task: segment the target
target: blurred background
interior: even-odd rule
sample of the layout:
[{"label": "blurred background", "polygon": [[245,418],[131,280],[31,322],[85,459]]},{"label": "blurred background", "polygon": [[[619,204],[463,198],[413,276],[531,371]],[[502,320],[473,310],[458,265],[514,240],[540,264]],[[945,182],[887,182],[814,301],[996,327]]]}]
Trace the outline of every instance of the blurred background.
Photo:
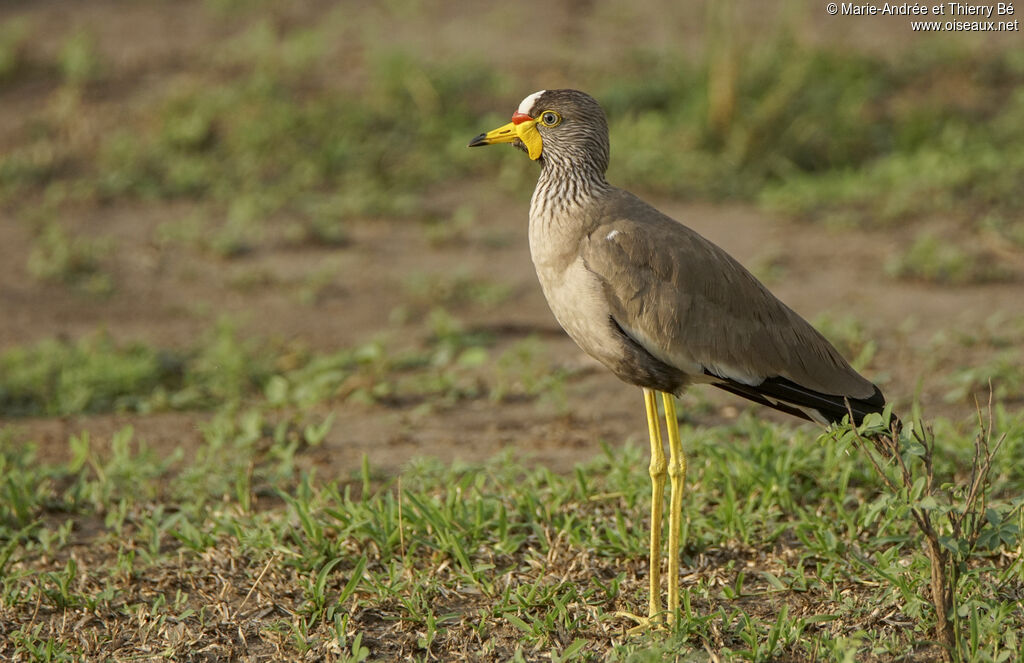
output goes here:
[{"label": "blurred background", "polygon": [[[1002,404],[1019,408],[1024,391],[1024,184],[1024,55],[1020,33],[915,33],[908,18],[829,16],[819,2],[545,2],[483,3],[400,0],[357,2],[208,0],[184,1],[6,2],[0,8],[0,411],[10,439],[38,443],[42,456],[65,457],[69,432],[90,429],[100,444],[127,423],[164,450],[202,448],[206,421],[249,407],[272,419],[327,426],[326,439],[299,459],[336,475],[356,470],[364,453],[386,472],[419,455],[481,459],[507,448],[524,449],[560,470],[599,448],[644,434],[639,395],[597,368],[559,330],[536,285],[524,233],[537,165],[510,149],[466,150],[472,136],[505,122],[524,96],[541,88],[577,87],[597,97],[610,115],[613,183],[630,188],[732,252],[792,306],[815,323],[903,409],[918,398],[925,411],[964,420],[991,383]],[[737,418],[749,407],[725,395],[695,389],[682,403],[687,420],[711,426]]]},{"label": "blurred background", "polygon": [[[611,182],[631,189],[729,251],[827,336],[910,419],[918,413],[935,433],[938,500],[929,492],[914,504],[936,518],[961,514],[976,441],[988,439],[975,406],[1005,440],[981,499],[983,538],[940,523],[945,560],[964,573],[955,589],[965,660],[1003,660],[1019,651],[1024,411],[1024,54],[1020,32],[913,32],[909,17],[829,16],[823,2],[519,0],[501,3],[430,0],[5,0],[0,3],[0,632],[0,658],[15,660],[623,660],[790,660],[940,660],[927,593],[933,568],[906,511],[849,440],[706,388],[693,388],[679,403],[688,467],[684,535],[685,627],[672,639],[659,629],[631,638],[624,612],[643,612],[648,584],[648,450],[641,394],[584,356],[556,325],[536,282],[525,233],[537,165],[508,146],[467,150],[472,137],[506,122],[526,94],[568,86],[594,95],[609,113],[612,147]],[[922,447],[911,445],[915,501],[934,467]]]}]

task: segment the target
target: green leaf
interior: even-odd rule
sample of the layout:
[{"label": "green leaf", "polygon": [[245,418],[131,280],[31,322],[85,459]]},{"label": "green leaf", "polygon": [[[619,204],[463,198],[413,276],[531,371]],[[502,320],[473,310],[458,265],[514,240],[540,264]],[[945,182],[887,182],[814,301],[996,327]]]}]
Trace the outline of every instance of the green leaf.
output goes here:
[{"label": "green leaf", "polygon": [[761,571],[760,574],[774,589],[782,591],[787,591],[789,588],[776,576],[770,572],[766,571]]},{"label": "green leaf", "polygon": [[367,558],[364,554],[357,562],[352,571],[349,579],[338,598],[338,604],[341,605],[354,593],[361,579],[367,563]]},{"label": "green leaf", "polygon": [[345,558],[341,557],[338,557],[325,564],[318,574],[315,586],[316,592],[316,596],[322,597],[324,592],[328,576],[335,566],[336,566]]},{"label": "green leaf", "polygon": [[525,633],[529,634],[533,634],[534,630],[532,627],[519,617],[513,614],[508,614],[504,616],[509,622]]},{"label": "green leaf", "polygon": [[573,643],[562,652],[561,659],[566,661],[570,660],[578,654],[586,646],[587,642],[584,638],[577,638]]}]

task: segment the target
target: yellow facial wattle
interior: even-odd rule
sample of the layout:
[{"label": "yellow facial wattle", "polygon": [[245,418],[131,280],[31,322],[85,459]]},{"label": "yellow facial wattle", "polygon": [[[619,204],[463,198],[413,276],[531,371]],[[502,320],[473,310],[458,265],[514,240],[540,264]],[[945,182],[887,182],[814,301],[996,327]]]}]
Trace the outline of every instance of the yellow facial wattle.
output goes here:
[{"label": "yellow facial wattle", "polygon": [[469,143],[469,147],[505,143],[510,143],[518,138],[525,146],[531,159],[536,160],[540,157],[543,149],[543,140],[536,126],[538,121],[523,113],[516,113],[513,117],[511,122],[484,134],[480,134]]}]

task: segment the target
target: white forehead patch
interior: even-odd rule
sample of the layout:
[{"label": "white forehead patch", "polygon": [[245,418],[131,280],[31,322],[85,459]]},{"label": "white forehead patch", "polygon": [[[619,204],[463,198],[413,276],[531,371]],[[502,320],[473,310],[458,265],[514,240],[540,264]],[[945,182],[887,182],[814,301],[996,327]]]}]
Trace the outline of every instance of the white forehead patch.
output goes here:
[{"label": "white forehead patch", "polygon": [[546,90],[540,90],[524,98],[520,104],[517,110],[518,113],[529,114],[529,112],[532,108],[537,100]]}]

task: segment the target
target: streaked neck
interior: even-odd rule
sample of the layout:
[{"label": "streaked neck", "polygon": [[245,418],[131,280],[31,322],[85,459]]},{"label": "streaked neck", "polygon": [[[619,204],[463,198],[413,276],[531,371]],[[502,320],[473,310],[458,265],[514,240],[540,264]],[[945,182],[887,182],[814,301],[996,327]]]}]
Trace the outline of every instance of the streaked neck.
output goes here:
[{"label": "streaked neck", "polygon": [[549,217],[564,214],[583,206],[612,189],[601,172],[596,168],[570,163],[543,161],[541,172],[531,202],[531,218]]}]

